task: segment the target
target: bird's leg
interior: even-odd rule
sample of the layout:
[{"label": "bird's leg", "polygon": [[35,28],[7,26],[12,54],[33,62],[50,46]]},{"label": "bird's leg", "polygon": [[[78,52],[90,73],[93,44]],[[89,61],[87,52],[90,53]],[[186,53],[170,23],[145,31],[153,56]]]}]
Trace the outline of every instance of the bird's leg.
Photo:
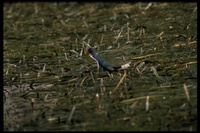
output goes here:
[{"label": "bird's leg", "polygon": [[122,77],[122,76],[121,72],[117,72],[120,77]]}]

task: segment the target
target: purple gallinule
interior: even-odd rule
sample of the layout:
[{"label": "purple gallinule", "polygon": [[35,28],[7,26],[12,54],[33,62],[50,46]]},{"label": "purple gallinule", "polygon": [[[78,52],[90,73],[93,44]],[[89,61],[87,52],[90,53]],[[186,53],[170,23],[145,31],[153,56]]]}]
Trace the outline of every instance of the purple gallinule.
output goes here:
[{"label": "purple gallinule", "polygon": [[110,73],[115,72],[113,71],[117,72],[122,69],[126,69],[126,68],[130,67],[131,61],[123,65],[115,66],[111,66],[108,62],[97,55],[93,48],[90,48],[88,49],[84,52],[91,54],[92,56],[98,63],[102,68]]}]

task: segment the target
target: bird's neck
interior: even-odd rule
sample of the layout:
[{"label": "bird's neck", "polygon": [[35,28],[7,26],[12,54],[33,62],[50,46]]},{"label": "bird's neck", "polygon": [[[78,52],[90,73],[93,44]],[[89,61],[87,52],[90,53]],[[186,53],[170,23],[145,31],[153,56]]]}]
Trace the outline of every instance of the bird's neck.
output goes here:
[{"label": "bird's neck", "polygon": [[101,60],[101,58],[95,53],[93,53],[92,55],[99,63]]},{"label": "bird's neck", "polygon": [[92,56],[95,58],[99,56],[95,53],[92,53]]}]

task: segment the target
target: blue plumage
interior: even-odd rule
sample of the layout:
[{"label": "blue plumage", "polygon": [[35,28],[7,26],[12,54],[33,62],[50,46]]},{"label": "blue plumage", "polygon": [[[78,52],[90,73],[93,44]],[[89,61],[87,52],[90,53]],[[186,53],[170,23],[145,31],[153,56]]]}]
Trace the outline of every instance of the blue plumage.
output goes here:
[{"label": "blue plumage", "polygon": [[119,68],[121,68],[121,66],[115,67],[111,66],[108,62],[103,59],[96,54],[93,48],[89,48],[86,52],[91,54],[98,62],[101,67],[105,70],[110,72],[110,73],[114,71],[118,71]]}]

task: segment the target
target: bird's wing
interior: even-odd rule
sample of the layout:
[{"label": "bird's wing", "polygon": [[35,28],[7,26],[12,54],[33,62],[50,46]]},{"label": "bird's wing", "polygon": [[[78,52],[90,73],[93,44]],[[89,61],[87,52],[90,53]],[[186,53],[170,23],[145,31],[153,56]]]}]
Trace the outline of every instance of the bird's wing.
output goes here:
[{"label": "bird's wing", "polygon": [[100,64],[103,69],[109,71],[114,71],[114,69],[111,64],[107,61],[101,58],[101,64]]}]

